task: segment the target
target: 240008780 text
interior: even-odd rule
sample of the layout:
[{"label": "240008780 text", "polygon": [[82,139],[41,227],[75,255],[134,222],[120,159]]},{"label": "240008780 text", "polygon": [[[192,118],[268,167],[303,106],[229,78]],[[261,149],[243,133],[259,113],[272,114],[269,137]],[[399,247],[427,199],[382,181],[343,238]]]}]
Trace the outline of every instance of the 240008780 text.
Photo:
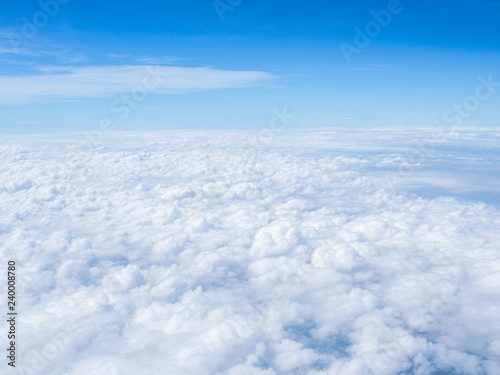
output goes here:
[{"label": "240008780 text", "polygon": [[8,340],[7,357],[9,360],[8,365],[14,367],[15,367],[16,357],[16,318],[17,314],[16,309],[16,262],[12,260],[8,262],[7,272],[8,286],[8,310],[7,314],[8,332],[7,336]]}]

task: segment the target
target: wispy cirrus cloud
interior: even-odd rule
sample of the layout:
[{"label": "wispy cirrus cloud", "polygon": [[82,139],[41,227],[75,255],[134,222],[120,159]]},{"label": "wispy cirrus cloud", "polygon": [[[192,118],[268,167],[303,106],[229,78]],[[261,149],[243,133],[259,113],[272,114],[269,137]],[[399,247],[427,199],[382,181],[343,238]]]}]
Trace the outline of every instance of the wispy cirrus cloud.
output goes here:
[{"label": "wispy cirrus cloud", "polygon": [[17,104],[29,102],[50,101],[59,101],[111,96],[133,90],[137,86],[145,87],[145,80],[150,80],[151,92],[161,94],[173,94],[217,89],[246,87],[258,85],[279,78],[275,75],[259,71],[233,71],[217,69],[210,67],[184,67],[141,65],[124,65],[122,66],[47,66],[39,67],[31,74],[0,76],[0,103],[7,104]]}]

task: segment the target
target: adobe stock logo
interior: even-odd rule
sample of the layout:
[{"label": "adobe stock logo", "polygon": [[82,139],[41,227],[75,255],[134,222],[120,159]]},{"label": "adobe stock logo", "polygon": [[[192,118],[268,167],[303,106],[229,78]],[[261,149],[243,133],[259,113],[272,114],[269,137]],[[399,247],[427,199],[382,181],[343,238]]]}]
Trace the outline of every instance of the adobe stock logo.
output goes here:
[{"label": "adobe stock logo", "polygon": [[364,29],[357,26],[354,28],[355,34],[353,44],[345,42],[340,43],[340,48],[348,64],[351,63],[353,54],[360,54],[364,48],[368,47],[371,43],[373,38],[377,37],[385,27],[386,29],[393,19],[393,16],[401,13],[404,9],[404,8],[400,0],[389,0],[386,9],[378,11],[372,10],[370,13],[373,19],[365,24]]},{"label": "adobe stock logo", "polygon": [[243,0],[228,0],[224,1],[220,0],[214,0],[213,3],[214,8],[217,13],[222,23],[224,20],[224,14],[229,11],[230,12],[234,11],[235,8],[241,4]]},{"label": "adobe stock logo", "polygon": [[482,76],[477,77],[479,84],[477,85],[473,95],[468,96],[459,104],[455,103],[452,108],[446,111],[443,115],[443,119],[448,123],[453,123],[454,126],[458,126],[462,125],[464,119],[468,119],[472,114],[474,112],[478,110],[482,102],[487,100],[496,92],[496,88],[500,87],[500,81],[494,81],[492,74],[489,74],[487,79]]},{"label": "adobe stock logo", "polygon": [[123,94],[112,102],[110,106],[110,110],[113,114],[118,115],[114,119],[110,117],[105,117],[100,120],[98,129],[90,131],[84,131],[83,133],[87,139],[82,144],[86,145],[89,151],[98,146],[102,143],[106,134],[110,133],[116,129],[116,124],[120,121],[127,119],[130,115],[132,111],[139,107],[140,103],[146,100],[149,94],[159,87],[166,77],[162,71],[160,66],[145,66],[145,74],[140,82],[127,94]]},{"label": "adobe stock logo", "polygon": [[40,29],[46,27],[50,19],[55,17],[59,13],[61,6],[67,4],[72,0],[41,0],[37,2],[41,9],[33,14],[30,18],[26,17],[22,17],[21,22],[22,20],[23,25],[21,29],[21,35],[15,33],[11,33],[8,35],[10,43],[12,47],[12,52],[17,53],[19,52],[19,47],[23,44],[30,42],[36,37]]}]

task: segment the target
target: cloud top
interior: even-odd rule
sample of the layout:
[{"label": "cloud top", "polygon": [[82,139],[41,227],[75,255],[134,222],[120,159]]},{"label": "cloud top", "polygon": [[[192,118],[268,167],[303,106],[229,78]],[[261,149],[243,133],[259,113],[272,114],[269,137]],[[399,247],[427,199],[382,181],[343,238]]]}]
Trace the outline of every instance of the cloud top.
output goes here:
[{"label": "cloud top", "polygon": [[[181,131],[108,134],[101,145],[90,151],[77,148],[79,139],[13,136],[0,141],[0,263],[15,258],[19,266],[20,330],[18,374],[116,374],[277,375],[286,374],[328,375],[467,374],[500,374],[500,212],[494,205],[432,193],[427,181],[418,194],[407,191],[417,185],[413,177],[399,175],[400,167],[415,159],[402,157],[413,150],[426,131],[413,129],[352,131],[326,130],[322,131],[282,131],[260,148],[252,148],[253,133],[234,131]],[[473,180],[478,185],[498,169],[498,129],[458,130],[443,134],[434,154],[420,161],[423,167],[460,175],[469,168],[486,172]],[[0,290],[6,296],[7,282],[2,282]]]}]

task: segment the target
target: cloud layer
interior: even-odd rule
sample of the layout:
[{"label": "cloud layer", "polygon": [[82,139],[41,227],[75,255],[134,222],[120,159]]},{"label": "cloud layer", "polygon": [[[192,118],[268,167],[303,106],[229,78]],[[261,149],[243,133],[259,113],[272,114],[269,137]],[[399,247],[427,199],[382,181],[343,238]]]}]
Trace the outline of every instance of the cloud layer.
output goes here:
[{"label": "cloud layer", "polygon": [[122,93],[141,93],[146,92],[167,94],[216,89],[245,87],[260,84],[278,78],[272,74],[256,71],[232,71],[216,69],[209,67],[200,67],[194,68],[166,66],[128,65],[118,66],[97,67],[93,66],[81,67],[54,66],[46,67],[39,67],[34,74],[15,76],[0,76],[0,103],[22,103],[34,101],[57,100],[63,100],[116,95]]},{"label": "cloud layer", "polygon": [[[500,237],[500,211],[493,205],[441,195],[427,196],[407,192],[416,182],[400,173],[424,132],[376,130],[353,132],[327,130],[281,133],[261,144],[251,132],[161,132],[149,134],[112,134],[97,149],[81,151],[78,138],[59,139],[11,137],[0,142],[1,213],[0,242],[3,265],[10,256],[19,262],[20,333],[18,374],[233,374],[351,374],[498,374],[500,370]],[[447,166],[449,174],[477,161],[474,145],[485,146],[500,133],[497,129],[475,130],[443,134],[434,154],[418,161],[423,169]],[[483,154],[485,169],[495,156]]]}]

